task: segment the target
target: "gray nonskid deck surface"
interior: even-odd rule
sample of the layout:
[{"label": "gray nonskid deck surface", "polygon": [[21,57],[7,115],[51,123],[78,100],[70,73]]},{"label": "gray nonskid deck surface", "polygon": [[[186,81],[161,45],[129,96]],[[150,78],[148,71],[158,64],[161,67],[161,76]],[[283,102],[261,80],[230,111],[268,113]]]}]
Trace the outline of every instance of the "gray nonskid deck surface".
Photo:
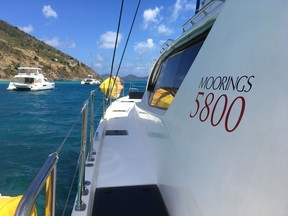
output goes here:
[{"label": "gray nonskid deck surface", "polygon": [[95,194],[94,204],[93,211],[93,216],[128,216],[132,215],[143,216],[168,216],[168,214],[159,190],[156,185],[143,185],[139,186],[128,186],[116,187],[100,188],[96,189]]}]

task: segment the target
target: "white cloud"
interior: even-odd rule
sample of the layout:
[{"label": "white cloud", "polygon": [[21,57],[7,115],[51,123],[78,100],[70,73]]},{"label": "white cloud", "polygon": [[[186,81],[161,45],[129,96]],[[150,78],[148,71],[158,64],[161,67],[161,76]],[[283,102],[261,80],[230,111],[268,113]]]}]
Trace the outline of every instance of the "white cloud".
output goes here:
[{"label": "white cloud", "polygon": [[59,38],[58,37],[54,37],[51,39],[44,39],[43,41],[47,44],[54,47],[60,47],[61,44]]},{"label": "white cloud", "polygon": [[76,43],[73,41],[72,41],[67,44],[69,49],[70,48],[73,49],[71,48],[76,48]]},{"label": "white cloud", "polygon": [[161,19],[160,14],[160,9],[159,7],[155,7],[155,9],[148,9],[144,11],[143,16],[143,28],[146,29],[148,28],[151,23],[155,23],[153,24],[160,22]]},{"label": "white cloud", "polygon": [[50,39],[46,38],[42,39],[42,41],[51,46],[59,48],[69,48],[71,49],[76,48],[76,43],[73,41],[65,40],[67,41],[61,41],[58,37],[54,37]]},{"label": "white cloud", "polygon": [[101,69],[102,68],[102,64],[100,63],[94,63],[94,67],[98,69]]},{"label": "white cloud", "polygon": [[[195,3],[191,1],[192,2],[185,0],[176,0],[176,1],[173,7],[172,18],[173,21],[177,20],[177,19],[181,13],[181,12],[186,11],[193,11],[195,8]],[[192,18],[192,13],[191,16]]]},{"label": "white cloud", "polygon": [[158,29],[158,33],[168,35],[170,35],[174,32],[172,30],[163,24],[161,24],[160,26],[159,24],[157,31]]},{"label": "white cloud", "polygon": [[96,55],[96,59],[98,62],[102,62],[105,61],[105,58],[102,56],[98,54]]},{"label": "white cloud", "polygon": [[[117,33],[115,32],[109,31],[105,33],[100,36],[100,47],[102,48],[109,49],[113,49],[115,46],[116,37]],[[121,33],[119,33],[118,37],[118,41],[117,45],[120,44],[120,43],[122,39],[123,38]]]},{"label": "white cloud", "polygon": [[45,5],[44,7],[43,5],[42,11],[43,15],[47,18],[51,17],[53,18],[57,18],[58,16],[55,10],[54,11],[50,5]]},{"label": "white cloud", "polygon": [[166,35],[170,35],[173,33],[172,29],[169,28],[165,25],[160,23],[163,21],[163,17],[160,14],[160,13],[163,8],[164,7],[156,7],[153,9],[148,9],[144,11],[143,16],[143,29],[145,30],[149,28],[150,29],[157,33]]},{"label": "white cloud", "polygon": [[18,28],[21,30],[27,33],[30,33],[34,31],[33,27],[30,23],[28,26],[20,27]]},{"label": "white cloud", "polygon": [[143,60],[142,62],[143,58],[139,58],[138,60],[137,58],[133,60],[133,63],[128,63],[126,62],[122,65],[120,73],[121,73],[120,76],[123,76],[131,74],[138,76],[144,77],[149,75],[149,71],[151,60],[150,62],[149,58],[145,58],[144,62]]},{"label": "white cloud", "polygon": [[94,63],[94,67],[96,67],[98,69],[102,69],[103,68],[103,64],[102,66],[103,62],[105,65],[105,57],[101,56],[102,55],[97,54],[95,60],[96,58],[96,62]]},{"label": "white cloud", "polygon": [[143,54],[155,49],[155,45],[153,41],[154,40],[150,38],[145,42],[140,42],[134,46],[134,49],[137,53],[142,54]]}]

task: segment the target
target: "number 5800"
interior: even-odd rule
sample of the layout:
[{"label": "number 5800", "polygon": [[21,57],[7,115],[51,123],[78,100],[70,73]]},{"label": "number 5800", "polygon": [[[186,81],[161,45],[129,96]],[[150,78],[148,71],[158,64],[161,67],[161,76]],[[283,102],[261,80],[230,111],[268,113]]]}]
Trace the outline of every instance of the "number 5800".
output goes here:
[{"label": "number 5800", "polygon": [[[195,101],[195,106],[194,111],[190,111],[190,118],[194,118],[198,115],[200,121],[205,122],[210,116],[210,122],[212,126],[216,126],[220,124],[224,118],[225,122],[225,129],[229,132],[233,132],[239,125],[242,119],[245,109],[245,98],[241,96],[236,97],[233,101],[229,104],[227,95],[225,94],[220,95],[216,100],[214,94],[210,93],[205,96],[205,92],[198,92]],[[240,111],[238,108],[238,113],[235,114],[232,110],[235,109],[235,104],[240,102]],[[232,121],[230,117],[231,113],[234,113],[236,121],[231,123],[230,121]],[[220,109],[220,116],[216,117],[215,111]],[[219,109],[220,103],[222,105]]]}]

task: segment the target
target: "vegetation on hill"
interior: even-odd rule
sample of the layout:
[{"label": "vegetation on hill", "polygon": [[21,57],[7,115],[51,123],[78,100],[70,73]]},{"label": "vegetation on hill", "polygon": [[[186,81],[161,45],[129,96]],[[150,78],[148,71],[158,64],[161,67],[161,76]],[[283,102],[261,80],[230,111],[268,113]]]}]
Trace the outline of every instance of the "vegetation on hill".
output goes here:
[{"label": "vegetation on hill", "polygon": [[45,76],[50,79],[59,80],[80,80],[86,78],[89,74],[93,74],[95,78],[100,78],[98,74],[97,74],[84,64],[70,56],[54,48],[22,31],[16,27],[12,26],[5,22],[0,20],[0,79],[11,79],[17,72],[17,68],[20,66],[30,66],[42,68]]}]

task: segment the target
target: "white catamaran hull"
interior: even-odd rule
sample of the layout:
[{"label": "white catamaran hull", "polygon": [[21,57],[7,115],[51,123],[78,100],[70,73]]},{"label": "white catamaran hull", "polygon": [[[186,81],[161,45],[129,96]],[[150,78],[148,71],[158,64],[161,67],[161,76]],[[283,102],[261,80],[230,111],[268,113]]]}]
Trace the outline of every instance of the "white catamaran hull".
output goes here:
[{"label": "white catamaran hull", "polygon": [[28,84],[16,83],[12,83],[8,86],[7,90],[25,90],[36,91],[47,90],[54,89],[55,88],[55,84],[54,83],[42,84]]},{"label": "white catamaran hull", "polygon": [[[167,111],[156,110],[148,105],[149,93],[145,94],[141,102],[134,104],[121,99],[110,107],[98,129],[94,148],[97,152],[95,167],[97,171],[91,190],[124,186],[153,184],[158,185],[169,215],[203,215],[207,216],[256,215],[287,215],[288,190],[287,186],[288,178],[287,135],[285,131],[287,119],[287,104],[283,94],[288,91],[286,83],[288,79],[287,43],[288,31],[286,26],[288,3],[283,1],[272,2],[266,1],[247,1],[227,1],[184,80],[173,102]],[[110,136],[105,135],[108,130],[127,131],[128,135]]]},{"label": "white catamaran hull", "polygon": [[[288,174],[288,135],[287,131],[288,114],[287,110],[288,50],[288,1],[284,0],[269,1],[232,0],[222,1],[210,1],[198,14],[184,25],[182,36],[170,45],[166,44],[160,57],[153,65],[146,90],[142,98],[123,97],[113,102],[106,110],[98,126],[85,164],[81,165],[78,191],[72,215],[156,215],[191,216],[277,216],[288,215]],[[82,190],[81,179],[86,183]],[[85,152],[85,148],[80,149]]]},{"label": "white catamaran hull", "polygon": [[13,80],[9,83],[7,90],[17,90],[22,91],[20,90],[37,91],[54,89],[55,87],[55,83],[49,81],[43,76],[42,71],[40,68],[28,67],[19,67],[18,70],[18,74],[14,76]]}]

